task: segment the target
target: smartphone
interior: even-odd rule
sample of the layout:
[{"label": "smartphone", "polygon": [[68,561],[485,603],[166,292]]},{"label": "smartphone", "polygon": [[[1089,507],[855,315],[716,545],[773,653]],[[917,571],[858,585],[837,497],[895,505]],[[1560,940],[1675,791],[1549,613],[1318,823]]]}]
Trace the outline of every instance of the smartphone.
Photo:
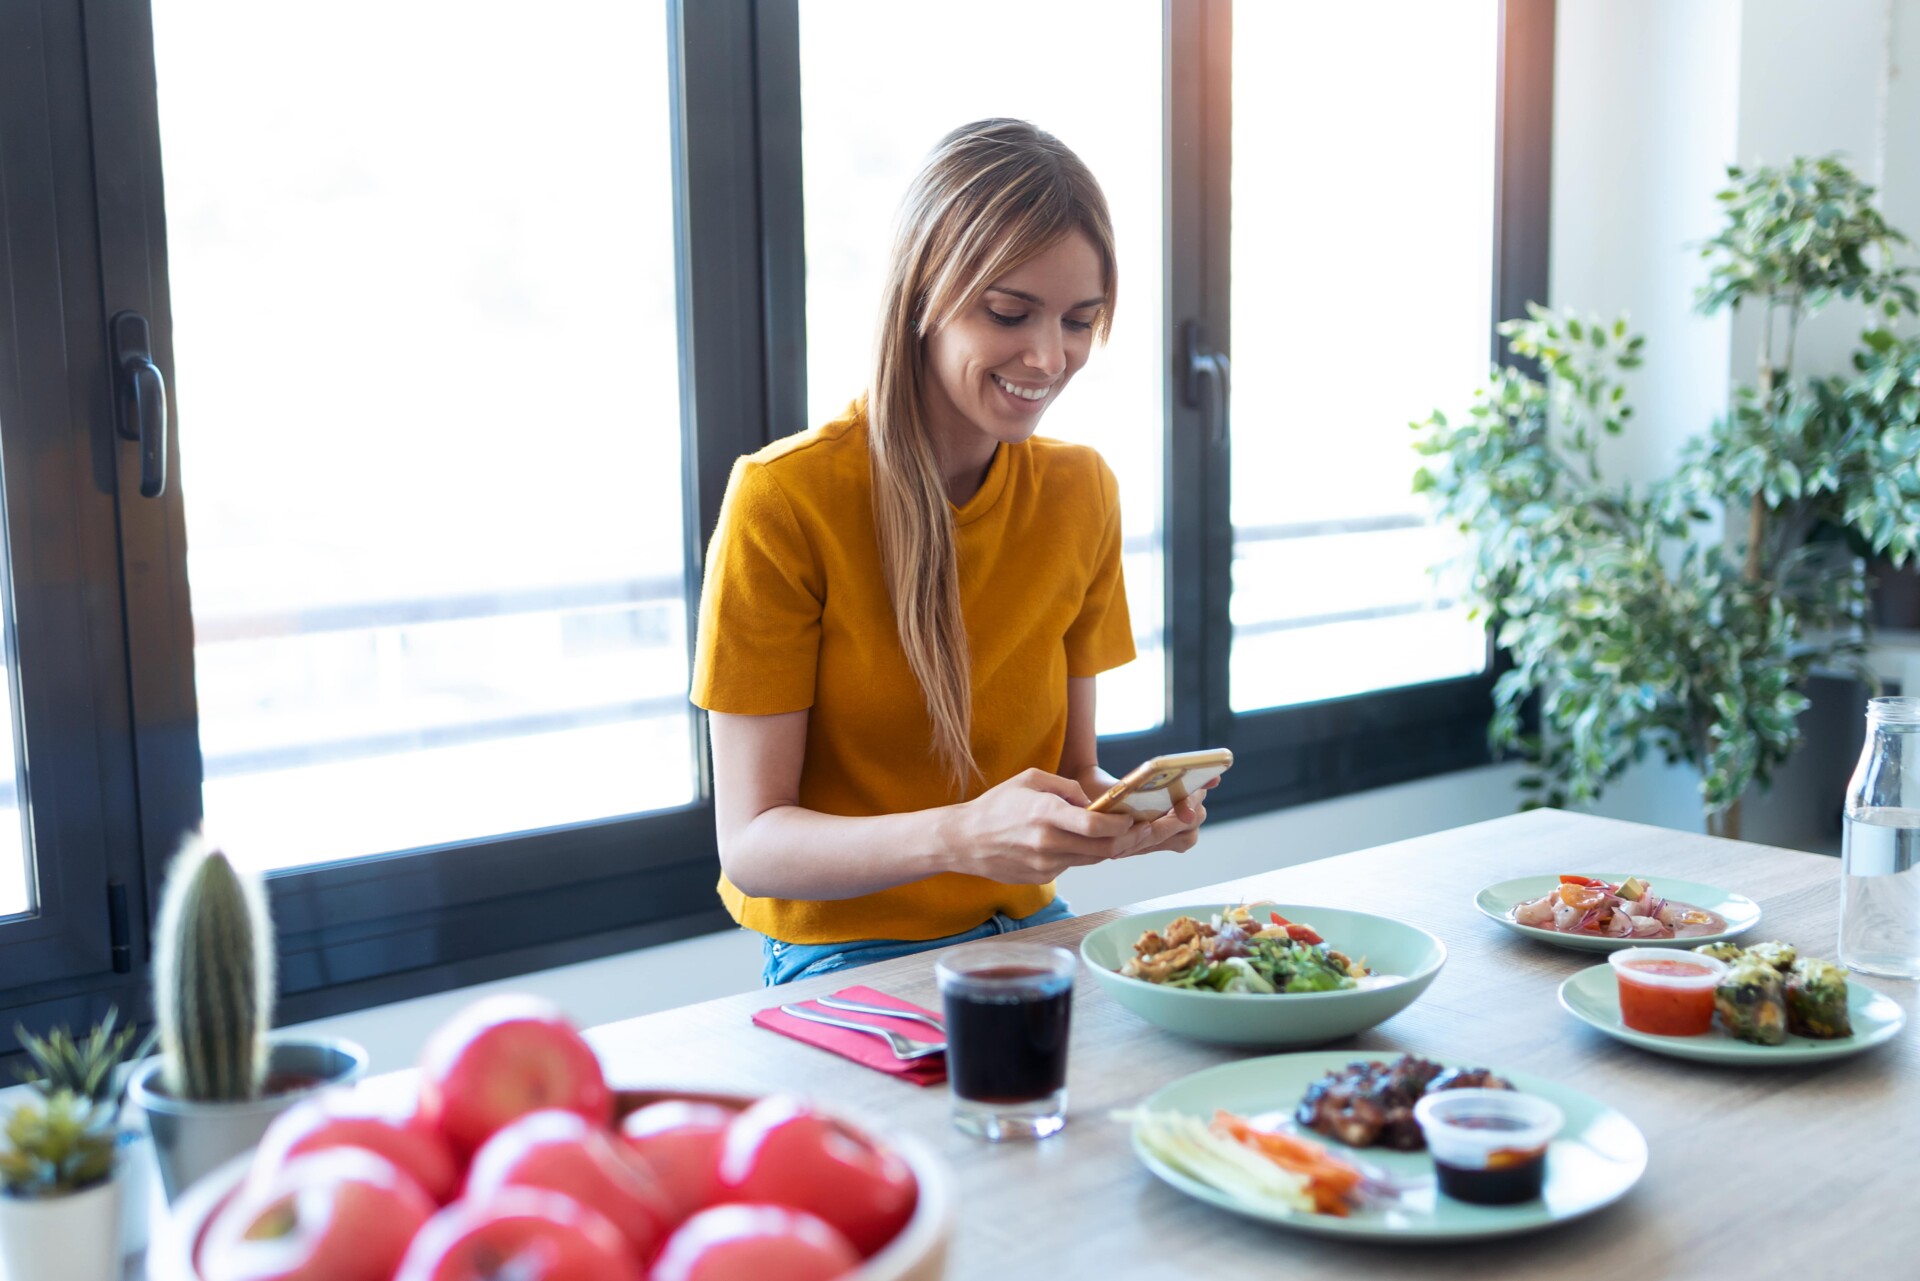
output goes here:
[{"label": "smartphone", "polygon": [[1230,750],[1220,748],[1154,757],[1135,768],[1088,806],[1091,812],[1121,812],[1143,819],[1157,819],[1172,809],[1178,802],[1199,791],[1231,767],[1233,758]]}]

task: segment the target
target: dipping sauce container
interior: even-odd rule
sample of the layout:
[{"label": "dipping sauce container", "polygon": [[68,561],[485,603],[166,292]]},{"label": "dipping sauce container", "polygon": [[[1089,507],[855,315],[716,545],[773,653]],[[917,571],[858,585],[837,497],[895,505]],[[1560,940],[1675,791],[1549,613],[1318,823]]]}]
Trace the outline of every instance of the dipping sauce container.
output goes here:
[{"label": "dipping sauce container", "polygon": [[1547,1100],[1509,1090],[1464,1088],[1427,1093],[1415,1104],[1414,1115],[1434,1159],[1439,1192],[1457,1201],[1493,1205],[1512,1204],[1539,1198],[1544,1186],[1549,1142],[1563,1126],[1563,1113]]},{"label": "dipping sauce container", "polygon": [[1631,948],[1612,952],[1608,958],[1617,979],[1622,1020],[1629,1029],[1658,1035],[1679,1036],[1700,1035],[1710,1030],[1714,1010],[1713,993],[1726,969],[1724,962],[1702,954],[1671,949]]}]

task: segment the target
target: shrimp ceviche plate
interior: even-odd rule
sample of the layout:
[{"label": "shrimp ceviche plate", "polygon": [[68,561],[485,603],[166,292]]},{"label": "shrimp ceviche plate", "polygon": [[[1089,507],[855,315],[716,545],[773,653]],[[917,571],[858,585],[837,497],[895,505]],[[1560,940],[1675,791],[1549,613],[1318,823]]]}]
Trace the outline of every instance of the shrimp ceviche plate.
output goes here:
[{"label": "shrimp ceviche plate", "polygon": [[1760,922],[1762,909],[1752,899],[1714,886],[1665,876],[1656,871],[1626,872],[1572,870],[1566,872],[1522,877],[1488,886],[1475,896],[1475,906],[1486,916],[1518,934],[1568,949],[1606,952],[1626,947],[1694,947],[1744,934]]}]

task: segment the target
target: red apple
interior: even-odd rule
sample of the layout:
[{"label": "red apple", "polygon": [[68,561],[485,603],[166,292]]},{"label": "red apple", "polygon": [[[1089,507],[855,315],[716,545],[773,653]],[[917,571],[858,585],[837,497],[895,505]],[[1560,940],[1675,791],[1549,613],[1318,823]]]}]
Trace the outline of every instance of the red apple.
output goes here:
[{"label": "red apple", "polygon": [[685,1100],[668,1100],[642,1107],[624,1118],[620,1130],[628,1145],[640,1155],[654,1171],[675,1210],[676,1222],[722,1199],[724,1190],[718,1180],[718,1163],[725,1132],[736,1114],[734,1109],[717,1104]]},{"label": "red apple", "polygon": [[295,1156],[338,1147],[364,1148],[386,1158],[414,1179],[435,1202],[443,1204],[458,1192],[460,1168],[446,1140],[402,1101],[386,1098],[369,1089],[327,1092],[298,1105],[276,1118],[261,1140],[250,1176],[255,1182],[266,1179]]},{"label": "red apple", "polygon": [[508,1188],[484,1205],[463,1198],[444,1208],[418,1230],[392,1281],[641,1281],[642,1272],[623,1236],[604,1216],[558,1193],[532,1187]]},{"label": "red apple", "polygon": [[839,1230],[863,1256],[870,1256],[892,1238],[910,1218],[918,1195],[911,1169],[896,1154],[872,1144],[794,1097],[775,1095],[758,1101],[733,1120],[724,1139],[718,1174],[729,1201],[782,1205],[811,1212]]},{"label": "red apple", "polygon": [[298,1157],[279,1167],[266,1181],[247,1183],[214,1219],[202,1243],[199,1264],[203,1281],[388,1281],[415,1234],[434,1212],[433,1202],[413,1180],[385,1158],[359,1148],[342,1147]]},{"label": "red apple", "polygon": [[733,1204],[703,1209],[674,1232],[649,1275],[649,1281],[831,1281],[859,1267],[860,1255],[840,1232],[810,1213],[773,1205]]},{"label": "red apple", "polygon": [[437,1030],[425,1047],[421,1065],[420,1110],[423,1119],[438,1129],[462,1159],[470,1155],[498,1129],[528,1112],[551,1108],[574,1112],[603,1127],[611,1124],[613,1098],[592,1050],[562,1013],[548,1002],[525,996],[497,996],[474,1003]]},{"label": "red apple", "polygon": [[608,1133],[572,1112],[549,1110],[527,1114],[499,1130],[480,1148],[469,1169],[463,1196],[482,1207],[508,1187],[536,1187],[562,1193],[602,1215],[623,1232],[636,1258],[644,1263],[653,1257],[677,1216],[649,1167]]}]

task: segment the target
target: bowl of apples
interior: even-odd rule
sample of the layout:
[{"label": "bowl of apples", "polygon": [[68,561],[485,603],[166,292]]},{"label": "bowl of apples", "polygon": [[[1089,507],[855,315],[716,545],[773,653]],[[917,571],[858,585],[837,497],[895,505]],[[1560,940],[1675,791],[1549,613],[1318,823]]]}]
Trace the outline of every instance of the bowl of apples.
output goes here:
[{"label": "bowl of apples", "polygon": [[943,1275],[954,1210],[948,1175],[931,1153],[908,1136],[890,1135],[796,1097],[610,1088],[590,1047],[557,1008],[530,998],[494,997],[468,1008],[430,1038],[414,1085],[382,1077],[310,1099],[278,1118],[257,1147],[192,1185],[157,1229],[148,1267],[155,1281],[714,1281],[936,1281]]}]

